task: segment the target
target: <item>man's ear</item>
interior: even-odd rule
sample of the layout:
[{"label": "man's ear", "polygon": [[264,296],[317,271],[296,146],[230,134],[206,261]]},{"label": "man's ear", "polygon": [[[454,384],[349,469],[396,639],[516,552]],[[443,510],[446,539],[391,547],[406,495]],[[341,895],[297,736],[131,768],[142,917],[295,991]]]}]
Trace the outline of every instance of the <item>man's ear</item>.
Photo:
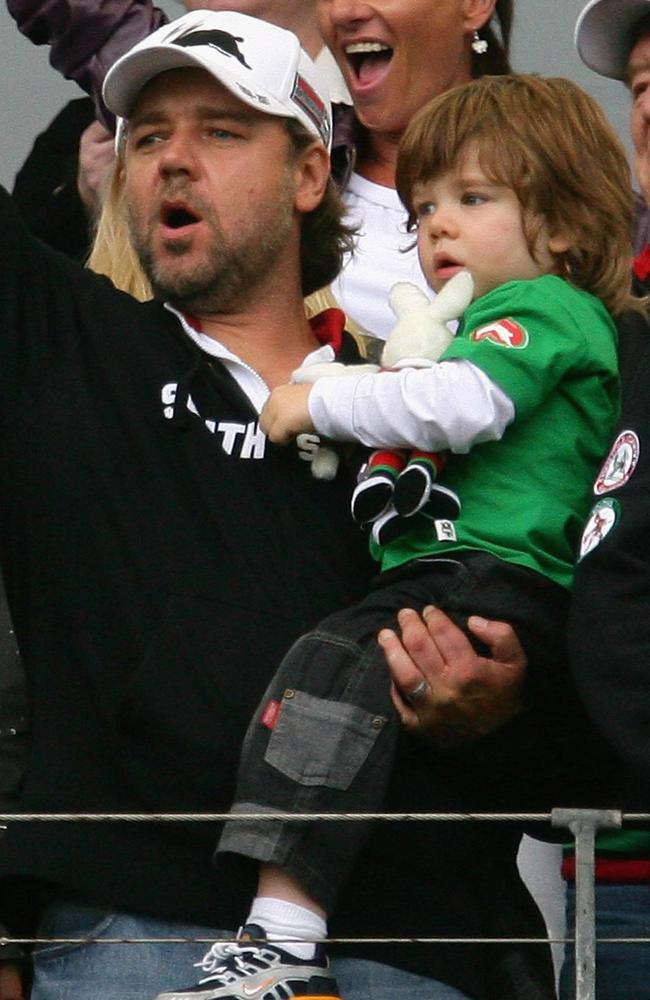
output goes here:
[{"label": "man's ear", "polygon": [[297,156],[294,167],[295,187],[295,208],[301,213],[305,214],[318,207],[324,196],[330,176],[330,158],[325,148],[320,142],[314,142]]}]

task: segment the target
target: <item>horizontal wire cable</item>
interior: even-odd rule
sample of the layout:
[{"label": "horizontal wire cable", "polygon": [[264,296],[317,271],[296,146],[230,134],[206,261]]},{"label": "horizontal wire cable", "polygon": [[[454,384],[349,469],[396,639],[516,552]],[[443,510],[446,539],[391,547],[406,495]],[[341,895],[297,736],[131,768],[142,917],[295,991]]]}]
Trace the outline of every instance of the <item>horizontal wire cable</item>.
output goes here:
[{"label": "horizontal wire cable", "polygon": [[[0,813],[0,824],[4,825],[15,822],[192,822],[259,821],[272,821],[311,822],[343,821],[458,822],[476,821],[483,822],[550,822],[552,813],[411,813],[292,813],[286,812],[182,813]],[[623,813],[622,821],[631,823],[650,822],[650,813]]]},{"label": "horizontal wire cable", "polygon": [[404,821],[442,821],[446,822],[483,821],[549,822],[551,817],[550,813],[347,813],[340,813],[238,812],[233,813],[0,813],[0,823],[5,824],[16,822],[187,822],[263,821],[272,820],[297,822],[324,821]]},{"label": "horizontal wire cable", "polygon": [[[574,936],[545,937],[500,937],[494,938],[464,937],[340,937],[320,938],[312,943],[353,945],[360,944],[545,944],[574,944]],[[178,936],[150,938],[146,937],[130,938],[90,937],[72,938],[48,937],[44,938],[10,937],[0,937],[0,948],[10,945],[40,945],[97,944],[113,945],[160,944],[214,944],[215,937],[192,937]],[[597,943],[621,944],[650,944],[650,937],[597,937]],[[237,938],[218,938],[219,943],[242,944]],[[276,939],[281,943],[295,943],[295,939]],[[300,939],[303,944],[305,939]]]},{"label": "horizontal wire cable", "polygon": [[[249,821],[334,822],[362,821],[417,822],[551,822],[551,813],[337,813],[240,812],[232,813],[0,813],[0,828],[12,823],[84,822],[125,822],[129,823],[152,822],[159,823]],[[406,944],[410,945],[445,944],[573,944],[574,937],[563,937],[520,938],[516,937],[483,938],[471,937],[360,937],[327,938],[322,941],[326,944]],[[101,937],[63,938],[24,938],[0,936],[0,949],[10,945],[57,945],[98,944],[105,945],[168,944],[172,943],[213,944],[214,938],[196,937],[117,938]],[[650,937],[597,937],[596,943],[625,944],[650,944]],[[650,814],[642,813],[622,813],[622,821],[631,823],[650,822]],[[237,938],[222,938],[223,942],[237,943]]]}]

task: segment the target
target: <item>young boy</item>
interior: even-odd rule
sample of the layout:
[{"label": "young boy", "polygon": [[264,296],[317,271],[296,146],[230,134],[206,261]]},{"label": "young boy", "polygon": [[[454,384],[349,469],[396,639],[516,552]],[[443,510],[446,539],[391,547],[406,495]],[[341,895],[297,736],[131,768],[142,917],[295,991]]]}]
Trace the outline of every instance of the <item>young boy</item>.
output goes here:
[{"label": "young boy", "polygon": [[[374,552],[383,567],[376,587],[360,605],[333,615],[289,650],[248,731],[233,813],[292,812],[328,813],[381,811],[400,723],[391,703],[389,676],[376,637],[382,627],[394,627],[397,609],[435,603],[462,624],[471,612],[512,622],[526,649],[532,676],[561,661],[562,629],[569,598],[576,544],[589,504],[590,484],[605,452],[618,409],[615,330],[610,316],[640,305],[630,294],[632,197],[625,155],[597,105],[570,81],[511,76],[482,78],[437,97],[416,116],[402,142],[397,173],[398,189],[416,233],[421,265],[434,291],[462,269],[471,272],[476,294],[449,349],[433,368],[320,379],[312,386],[288,385],[273,392],[261,418],[270,440],[283,444],[304,430],[377,448],[400,447],[449,452],[444,482],[461,496],[462,511],[454,523],[414,517],[412,530]],[[205,978],[197,988],[161,994],[165,998],[339,996],[318,939],[326,937],[326,920],[369,824],[361,822],[238,821],[235,814],[223,831],[217,861],[227,852],[262,862],[257,896],[237,945],[214,945],[204,961]],[[419,787],[412,808],[436,810],[436,788]]]}]

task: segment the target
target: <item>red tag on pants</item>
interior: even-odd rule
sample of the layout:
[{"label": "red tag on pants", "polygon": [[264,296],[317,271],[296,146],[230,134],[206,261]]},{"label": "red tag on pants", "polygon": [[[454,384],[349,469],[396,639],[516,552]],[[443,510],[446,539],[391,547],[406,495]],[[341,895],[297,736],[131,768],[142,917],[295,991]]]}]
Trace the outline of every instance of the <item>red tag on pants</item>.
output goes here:
[{"label": "red tag on pants", "polygon": [[261,716],[261,724],[272,731],[275,728],[280,714],[281,707],[281,703],[276,700],[271,700],[265,707]]}]

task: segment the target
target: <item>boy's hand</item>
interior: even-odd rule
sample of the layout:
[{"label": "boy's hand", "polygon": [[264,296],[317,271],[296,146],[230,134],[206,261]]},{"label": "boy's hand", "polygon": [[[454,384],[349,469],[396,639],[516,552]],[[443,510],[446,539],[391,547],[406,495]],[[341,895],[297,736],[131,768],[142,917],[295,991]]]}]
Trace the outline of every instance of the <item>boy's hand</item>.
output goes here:
[{"label": "boy's hand", "polygon": [[262,410],[259,422],[259,426],[272,442],[279,444],[287,444],[300,433],[313,431],[314,429],[309,412],[308,401],[311,386],[288,384],[274,389]]}]

